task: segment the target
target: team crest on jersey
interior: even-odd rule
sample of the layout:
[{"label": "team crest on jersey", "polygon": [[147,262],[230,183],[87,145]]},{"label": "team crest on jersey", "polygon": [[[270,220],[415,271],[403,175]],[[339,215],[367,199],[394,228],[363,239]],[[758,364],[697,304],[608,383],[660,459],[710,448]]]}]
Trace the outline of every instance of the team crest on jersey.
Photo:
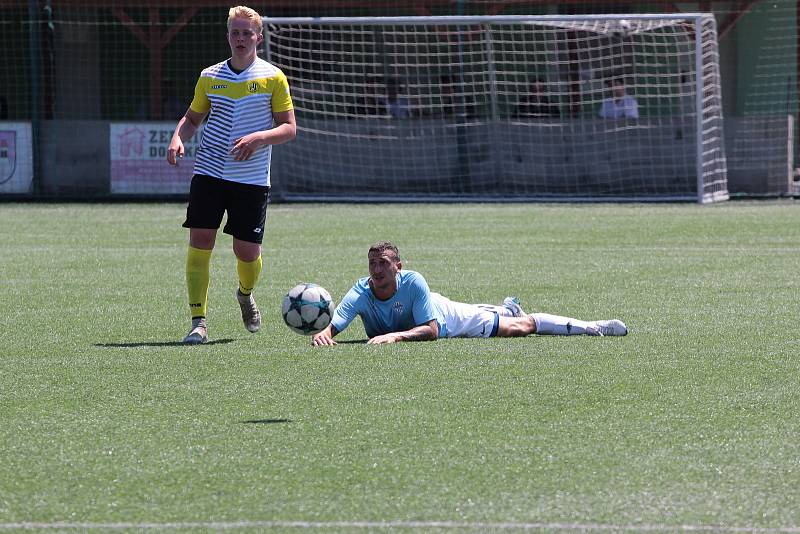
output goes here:
[{"label": "team crest on jersey", "polygon": [[8,131],[0,131],[0,185],[11,179],[15,172],[16,168],[16,131],[12,130]]},{"label": "team crest on jersey", "polygon": [[249,92],[253,93],[257,93],[258,92],[259,86],[258,82],[255,81],[251,81],[248,87]]},{"label": "team crest on jersey", "polygon": [[404,309],[402,302],[398,301],[396,301],[392,306],[393,311],[399,314],[403,313],[403,309]]}]

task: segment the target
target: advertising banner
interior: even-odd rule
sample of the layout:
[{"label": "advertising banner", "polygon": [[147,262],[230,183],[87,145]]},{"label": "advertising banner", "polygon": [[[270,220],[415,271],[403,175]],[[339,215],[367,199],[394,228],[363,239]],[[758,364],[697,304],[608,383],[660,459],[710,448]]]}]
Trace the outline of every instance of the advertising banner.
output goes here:
[{"label": "advertising banner", "polygon": [[0,193],[32,193],[33,177],[32,138],[30,123],[0,122]]},{"label": "advertising banner", "polygon": [[132,122],[128,123],[110,123],[110,134],[111,194],[188,194],[194,165],[194,155],[199,143],[202,127],[192,139],[184,143],[185,153],[177,166],[169,165],[166,160],[166,152],[175,129],[176,123]]}]

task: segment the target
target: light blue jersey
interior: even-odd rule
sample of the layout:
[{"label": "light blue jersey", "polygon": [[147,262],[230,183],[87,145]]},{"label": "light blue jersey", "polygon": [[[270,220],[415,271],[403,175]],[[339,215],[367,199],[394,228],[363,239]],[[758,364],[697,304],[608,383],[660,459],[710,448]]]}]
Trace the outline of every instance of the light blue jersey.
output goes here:
[{"label": "light blue jersey", "polygon": [[369,277],[360,278],[344,297],[334,312],[332,324],[338,332],[342,332],[357,316],[361,317],[368,338],[394,332],[405,331],[436,319],[439,327],[439,337],[447,337],[447,329],[444,317],[433,301],[431,292],[425,279],[420,273],[408,270],[401,270],[397,275],[397,291],[389,300],[382,301],[375,297],[368,283]]}]

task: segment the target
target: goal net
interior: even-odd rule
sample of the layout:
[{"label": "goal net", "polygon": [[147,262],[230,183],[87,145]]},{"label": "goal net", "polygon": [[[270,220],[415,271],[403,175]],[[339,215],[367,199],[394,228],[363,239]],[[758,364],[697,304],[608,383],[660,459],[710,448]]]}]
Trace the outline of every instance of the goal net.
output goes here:
[{"label": "goal net", "polygon": [[667,15],[581,15],[445,17],[265,18],[265,57],[288,74],[298,122],[298,139],[274,152],[275,195],[286,200],[560,200],[690,200],[706,202],[728,199],[716,28],[713,14],[671,14]]}]

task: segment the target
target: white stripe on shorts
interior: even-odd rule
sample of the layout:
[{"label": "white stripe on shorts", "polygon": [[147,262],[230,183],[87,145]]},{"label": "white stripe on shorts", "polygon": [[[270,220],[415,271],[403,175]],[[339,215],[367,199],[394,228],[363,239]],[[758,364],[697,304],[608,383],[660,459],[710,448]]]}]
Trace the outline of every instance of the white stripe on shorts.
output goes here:
[{"label": "white stripe on shorts", "polygon": [[475,305],[452,301],[438,293],[432,292],[432,298],[434,303],[443,315],[447,330],[446,337],[491,337],[496,334],[499,318],[498,314]]}]

